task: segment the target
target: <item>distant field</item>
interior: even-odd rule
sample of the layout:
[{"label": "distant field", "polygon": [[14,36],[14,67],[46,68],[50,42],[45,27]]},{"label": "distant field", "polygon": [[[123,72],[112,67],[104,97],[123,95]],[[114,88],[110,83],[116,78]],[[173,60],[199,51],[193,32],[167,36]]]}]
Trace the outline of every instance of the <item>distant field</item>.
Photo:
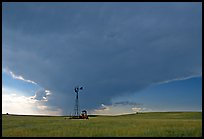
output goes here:
[{"label": "distant field", "polygon": [[143,113],[126,115],[116,116],[99,116],[91,117],[87,120],[65,119],[65,117],[52,116],[48,117],[44,116],[24,116],[6,115],[2,115],[2,136],[5,137],[10,136],[33,137],[96,137],[152,137],[202,137],[202,112],[151,112],[149,113]]}]

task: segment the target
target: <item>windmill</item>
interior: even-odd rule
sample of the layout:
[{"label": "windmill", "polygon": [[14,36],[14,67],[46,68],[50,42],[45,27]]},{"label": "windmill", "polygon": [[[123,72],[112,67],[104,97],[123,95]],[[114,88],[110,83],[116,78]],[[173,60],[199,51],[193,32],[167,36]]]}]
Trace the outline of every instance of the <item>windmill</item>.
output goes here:
[{"label": "windmill", "polygon": [[74,116],[79,117],[79,97],[78,96],[79,90],[82,90],[83,88],[84,87],[80,87],[78,86],[74,88],[74,90],[76,94],[75,104],[74,111]]},{"label": "windmill", "polygon": [[87,113],[87,111],[85,110],[82,111],[80,115],[79,112],[79,91],[84,89],[82,88],[84,87],[80,87],[78,86],[74,88],[74,90],[76,94],[75,104],[74,111],[74,115],[69,118],[72,119],[89,119]]}]

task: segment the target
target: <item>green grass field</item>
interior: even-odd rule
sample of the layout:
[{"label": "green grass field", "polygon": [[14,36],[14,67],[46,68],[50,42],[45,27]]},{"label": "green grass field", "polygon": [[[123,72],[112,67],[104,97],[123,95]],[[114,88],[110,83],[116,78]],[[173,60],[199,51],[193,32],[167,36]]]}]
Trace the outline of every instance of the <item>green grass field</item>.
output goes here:
[{"label": "green grass field", "polygon": [[202,137],[202,112],[150,112],[148,113],[143,113],[126,115],[116,116],[95,116],[91,117],[87,120],[80,119],[65,119],[65,117],[55,116],[49,116],[51,117],[43,116],[24,116],[6,115],[2,115],[2,136],[5,137],[9,136],[34,137],[90,137],[153,137]]}]

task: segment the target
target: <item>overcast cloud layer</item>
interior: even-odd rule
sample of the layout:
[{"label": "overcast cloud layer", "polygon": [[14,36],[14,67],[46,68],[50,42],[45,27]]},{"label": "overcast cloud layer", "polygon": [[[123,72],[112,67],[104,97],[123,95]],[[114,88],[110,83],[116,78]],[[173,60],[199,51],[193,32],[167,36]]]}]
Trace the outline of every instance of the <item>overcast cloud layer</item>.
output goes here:
[{"label": "overcast cloud layer", "polygon": [[74,88],[77,84],[85,87],[80,94],[80,104],[87,109],[95,109],[103,104],[110,105],[112,98],[127,93],[135,93],[140,90],[145,88],[152,84],[178,79],[186,78],[190,76],[201,76],[202,64],[202,44],[202,24],[201,3],[174,3],[3,3],[3,23],[2,27],[3,29],[3,68],[7,68],[17,75],[34,82],[46,89],[52,92],[47,103],[48,106],[56,106],[62,109],[65,114],[73,111],[75,95]]}]

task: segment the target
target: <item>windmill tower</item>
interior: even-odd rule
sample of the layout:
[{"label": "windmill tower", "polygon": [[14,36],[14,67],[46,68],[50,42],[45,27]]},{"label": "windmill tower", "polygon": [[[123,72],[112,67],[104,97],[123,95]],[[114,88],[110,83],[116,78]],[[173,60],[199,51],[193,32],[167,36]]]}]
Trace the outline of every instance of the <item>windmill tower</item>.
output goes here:
[{"label": "windmill tower", "polygon": [[78,96],[79,90],[82,90],[84,88],[82,87],[78,87],[78,86],[74,88],[74,90],[76,94],[75,104],[74,111],[74,116],[79,117],[79,97]]}]

